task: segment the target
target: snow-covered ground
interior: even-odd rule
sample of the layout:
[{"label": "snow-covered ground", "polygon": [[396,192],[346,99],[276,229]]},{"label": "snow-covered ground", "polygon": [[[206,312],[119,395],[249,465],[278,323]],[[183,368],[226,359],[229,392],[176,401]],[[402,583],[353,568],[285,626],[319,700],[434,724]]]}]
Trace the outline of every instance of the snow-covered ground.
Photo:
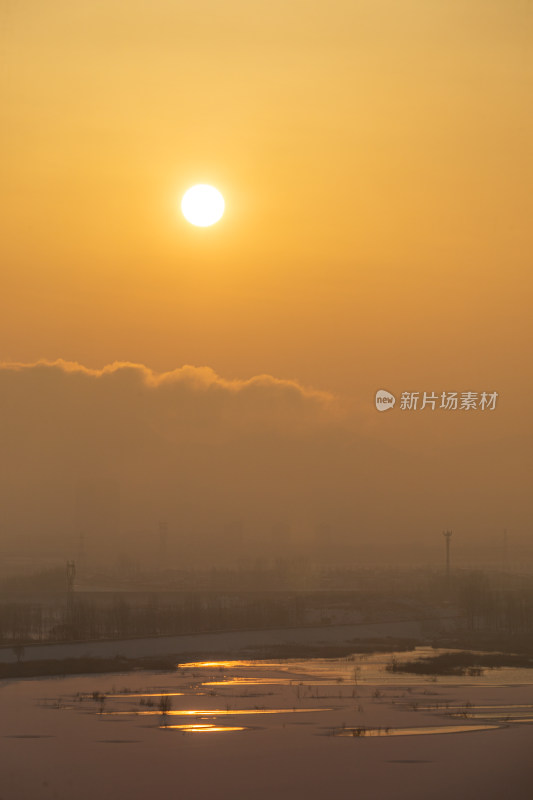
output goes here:
[{"label": "snow-covered ground", "polygon": [[[2,762],[0,793],[1,800],[35,800],[52,798],[84,800],[142,800],[157,797],[227,800],[240,797],[261,800],[313,800],[320,798],[439,800],[446,798],[531,800],[533,782],[533,674],[525,670],[503,669],[488,671],[480,678],[441,678],[437,681],[383,671],[390,654],[333,660],[193,664],[171,673],[135,672],[129,674],[7,681],[0,683]],[[162,695],[169,695],[170,710],[163,716],[159,707]]]}]

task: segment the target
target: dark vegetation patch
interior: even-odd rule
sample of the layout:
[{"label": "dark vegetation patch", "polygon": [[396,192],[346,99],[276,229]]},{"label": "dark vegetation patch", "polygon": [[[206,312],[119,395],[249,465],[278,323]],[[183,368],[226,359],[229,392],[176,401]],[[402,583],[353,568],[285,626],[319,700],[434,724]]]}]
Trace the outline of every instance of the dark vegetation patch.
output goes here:
[{"label": "dark vegetation patch", "polygon": [[316,645],[294,644],[272,645],[262,647],[248,648],[245,655],[241,653],[239,657],[260,660],[279,659],[336,658],[346,658],[352,655],[369,654],[384,652],[411,650],[420,644],[420,641],[411,639],[394,639],[376,639],[354,640],[350,643],[346,643],[339,645]]},{"label": "dark vegetation patch", "polygon": [[139,659],[130,659],[121,657],[107,658],[72,658],[60,660],[33,661],[11,664],[0,664],[0,678],[18,678],[60,676],[78,674],[92,674],[122,672],[137,670],[158,670],[169,671],[176,668],[176,657],[166,657]]},{"label": "dark vegetation patch", "polygon": [[533,658],[524,655],[500,653],[480,653],[468,651],[464,652],[446,653],[422,658],[412,661],[402,662],[393,657],[386,666],[387,672],[402,672],[425,675],[480,676],[485,669],[508,667],[521,668],[533,668]]}]

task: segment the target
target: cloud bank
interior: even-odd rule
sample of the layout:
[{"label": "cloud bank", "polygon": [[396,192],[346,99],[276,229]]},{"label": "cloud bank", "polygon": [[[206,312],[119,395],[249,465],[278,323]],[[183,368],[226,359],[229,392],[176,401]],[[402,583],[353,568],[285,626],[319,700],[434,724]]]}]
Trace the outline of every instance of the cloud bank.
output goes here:
[{"label": "cloud bank", "polygon": [[62,360],[30,364],[8,363],[0,364],[0,548],[11,553],[30,546],[36,551],[61,553],[74,550],[81,532],[94,559],[104,560],[126,550],[144,559],[154,546],[158,520],[166,519],[172,532],[175,559],[185,562],[195,554],[216,562],[247,555],[297,553],[356,551],[366,541],[379,541],[388,546],[437,534],[442,527],[458,524],[475,535],[514,516],[516,525],[526,525],[528,506],[523,501],[520,481],[511,475],[500,444],[458,453],[413,452],[386,445],[368,435],[361,421],[350,416],[336,396],[268,375],[259,375],[246,380],[226,380],[207,367],[185,366],[167,373],[155,373],[143,364],[115,363],[98,370]]}]

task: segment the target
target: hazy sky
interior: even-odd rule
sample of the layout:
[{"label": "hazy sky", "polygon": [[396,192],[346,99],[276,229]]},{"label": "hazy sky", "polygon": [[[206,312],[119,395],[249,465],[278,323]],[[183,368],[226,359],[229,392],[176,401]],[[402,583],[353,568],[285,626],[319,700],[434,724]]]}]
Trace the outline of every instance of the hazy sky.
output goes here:
[{"label": "hazy sky", "polygon": [[[89,2],[21,0],[0,4],[1,70],[1,192],[0,361],[26,363],[64,359],[96,371],[118,360],[166,373],[187,365],[210,368],[223,381],[248,381],[261,374],[331,394],[337,438],[365,436],[366,448],[392,448],[417,474],[460,483],[449,514],[459,526],[480,532],[512,518],[524,534],[532,523],[525,476],[531,444],[531,335],[533,4],[528,0],[331,0],[194,0],[95,0]],[[492,415],[378,413],[373,410],[373,392],[381,387],[394,391],[499,391],[499,405]],[[198,181],[216,185],[226,197],[226,216],[212,229],[193,229],[178,213],[183,191]],[[406,529],[420,489],[398,468],[394,491],[405,496],[401,522]],[[350,508],[351,483],[343,481],[345,453],[339,461],[330,501]],[[27,433],[22,403],[1,425]],[[263,421],[246,391],[241,402],[260,431]],[[133,437],[148,424],[139,408],[129,430]],[[377,467],[367,478],[373,493],[383,488]],[[269,410],[285,431],[292,429],[275,403]],[[216,415],[206,430],[228,431],[227,421]],[[53,455],[58,474],[65,468],[65,452]],[[257,486],[267,494],[273,478],[257,477]],[[63,384],[51,367],[59,404]],[[304,450],[293,458],[295,471],[304,466]],[[60,429],[67,451],[75,433]],[[35,390],[48,371],[37,369]],[[8,370],[11,382],[21,381],[21,373]],[[430,520],[412,521],[422,531]],[[214,480],[202,487],[214,493]],[[107,400],[115,410],[118,395]]]}]

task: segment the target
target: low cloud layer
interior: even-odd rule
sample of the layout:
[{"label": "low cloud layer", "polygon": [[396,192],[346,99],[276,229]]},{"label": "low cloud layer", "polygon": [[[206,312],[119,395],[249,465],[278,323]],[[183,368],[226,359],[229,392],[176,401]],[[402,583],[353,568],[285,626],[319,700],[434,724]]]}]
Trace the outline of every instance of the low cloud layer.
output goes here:
[{"label": "low cloud layer", "polygon": [[96,561],[127,550],[144,559],[156,539],[158,519],[168,520],[176,561],[203,555],[212,562],[250,555],[274,555],[339,547],[352,548],[374,539],[395,546],[457,523],[474,536],[510,517],[524,527],[528,516],[520,483],[502,472],[502,443],[461,454],[419,454],[385,444],[366,435],[364,425],[345,410],[334,396],[265,374],[240,381],[224,380],[209,368],[186,366],[160,375],[140,364],[116,363],[95,371],[69,361],[0,364],[1,519],[0,548],[13,553],[28,547],[40,552],[72,552],[83,533],[88,551]]}]

